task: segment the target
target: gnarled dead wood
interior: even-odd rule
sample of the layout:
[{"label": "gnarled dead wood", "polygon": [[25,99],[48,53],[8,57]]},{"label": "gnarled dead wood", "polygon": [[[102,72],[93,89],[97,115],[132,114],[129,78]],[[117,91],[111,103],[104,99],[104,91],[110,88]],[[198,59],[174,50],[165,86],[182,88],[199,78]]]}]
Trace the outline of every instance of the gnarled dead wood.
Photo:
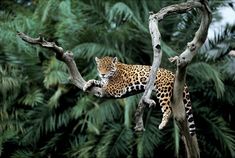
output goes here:
[{"label": "gnarled dead wood", "polygon": [[199,149],[196,135],[190,136],[185,115],[185,108],[183,102],[183,91],[185,83],[186,69],[187,66],[195,55],[197,50],[202,46],[206,39],[208,30],[211,20],[211,13],[206,0],[202,0],[200,1],[192,1],[184,3],[169,6],[162,9],[156,14],[151,14],[149,20],[149,26],[150,32],[152,39],[152,44],[154,53],[154,57],[150,75],[147,87],[140,101],[135,115],[136,117],[136,125],[135,129],[139,131],[144,130],[142,117],[145,105],[155,105],[154,101],[150,99],[150,96],[153,88],[157,70],[160,64],[161,59],[161,55],[160,34],[158,27],[158,21],[161,21],[166,16],[170,15],[174,13],[184,13],[195,8],[199,8],[201,15],[201,24],[192,41],[188,43],[186,50],[178,57],[174,57],[169,60],[173,61],[177,60],[177,68],[174,86],[172,103],[171,104],[173,115],[179,127],[186,150],[187,156],[189,158],[193,157],[197,158],[200,157],[200,153]]},{"label": "gnarled dead wood", "polygon": [[[33,38],[21,32],[18,32],[18,36],[24,41],[34,45],[39,45],[42,47],[47,48],[51,50],[55,53],[57,59],[65,63],[68,67],[68,68],[70,75],[70,81],[77,87],[82,90],[86,82],[81,75],[77,68],[76,64],[74,60],[73,53],[70,51],[66,51],[61,47],[57,46],[54,42],[50,42],[46,41],[43,37]],[[106,95],[104,91],[99,87],[92,87],[87,91],[90,93],[97,96],[102,97],[106,97]]]},{"label": "gnarled dead wood", "polygon": [[[171,58],[171,61],[177,61],[177,69],[173,95],[172,108],[174,117],[176,120],[180,129],[187,153],[187,157],[200,157],[199,150],[197,142],[196,134],[192,138],[189,134],[187,123],[185,116],[185,111],[184,107],[182,94],[185,81],[186,67],[188,63],[190,63],[193,57],[204,42],[207,36],[207,32],[211,19],[211,15],[206,1],[201,0],[201,1],[188,2],[169,6],[162,9],[156,14],[151,14],[149,18],[149,26],[150,32],[152,39],[152,43],[154,54],[153,62],[148,82],[144,93],[139,103],[138,107],[136,111],[136,125],[135,129],[140,131],[144,129],[142,117],[145,104],[150,106],[155,105],[154,101],[150,99],[150,96],[154,87],[154,82],[156,78],[156,73],[161,61],[162,52],[161,51],[160,37],[160,33],[158,29],[158,22],[162,20],[166,16],[173,14],[184,13],[195,8],[199,8],[202,14],[201,24],[192,42],[188,43],[187,48],[182,54],[178,57]],[[69,51],[64,51],[62,47],[57,46],[54,42],[49,42],[41,37],[37,38],[32,38],[21,32],[18,33],[20,38],[29,43],[39,45],[42,47],[50,49],[55,53],[57,59],[66,63],[68,67],[70,75],[70,79],[73,84],[78,88],[82,89],[86,82],[83,78],[78,70],[75,62],[73,58],[73,53]],[[101,97],[110,97],[100,88],[95,86],[90,88],[88,92],[94,95]]]}]

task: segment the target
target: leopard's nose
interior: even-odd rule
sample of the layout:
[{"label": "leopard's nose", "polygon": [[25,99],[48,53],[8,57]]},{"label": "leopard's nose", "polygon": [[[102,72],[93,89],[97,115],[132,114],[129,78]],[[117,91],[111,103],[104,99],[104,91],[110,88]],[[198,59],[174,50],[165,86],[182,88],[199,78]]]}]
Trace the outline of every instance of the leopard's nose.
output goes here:
[{"label": "leopard's nose", "polygon": [[105,77],[105,74],[100,74],[101,77]]}]

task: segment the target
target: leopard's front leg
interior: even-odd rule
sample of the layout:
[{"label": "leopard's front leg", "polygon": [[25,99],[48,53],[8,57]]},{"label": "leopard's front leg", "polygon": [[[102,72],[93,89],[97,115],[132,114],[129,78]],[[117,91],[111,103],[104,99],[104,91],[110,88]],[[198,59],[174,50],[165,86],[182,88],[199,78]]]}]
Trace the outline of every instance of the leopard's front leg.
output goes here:
[{"label": "leopard's front leg", "polygon": [[83,91],[87,91],[88,89],[94,86],[101,87],[103,86],[103,83],[100,81],[92,79],[92,80],[87,81],[83,87]]}]

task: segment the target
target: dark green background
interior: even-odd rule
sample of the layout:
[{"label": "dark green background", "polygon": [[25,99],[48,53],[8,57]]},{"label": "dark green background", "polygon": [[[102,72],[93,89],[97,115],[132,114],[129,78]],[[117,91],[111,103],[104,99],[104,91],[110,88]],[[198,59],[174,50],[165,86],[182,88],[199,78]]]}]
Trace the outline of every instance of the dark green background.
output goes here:
[{"label": "dark green background", "polygon": [[[104,158],[109,157],[185,157],[184,147],[180,139],[178,130],[172,120],[165,130],[159,131],[158,127],[162,116],[159,106],[155,108],[146,108],[144,115],[145,132],[139,133],[134,132],[134,113],[141,94],[123,99],[100,99],[83,92],[69,83],[67,69],[65,64],[56,60],[52,52],[23,42],[17,35],[17,31],[21,31],[33,37],[44,36],[47,40],[56,42],[66,50],[70,50],[74,53],[78,68],[85,79],[98,78],[94,60],[95,56],[101,57],[106,55],[118,57],[120,61],[132,64],[151,64],[152,58],[152,51],[151,40],[148,30],[148,21],[149,11],[158,12],[162,7],[172,4],[183,2],[178,0],[171,1],[161,0],[127,0],[123,1],[109,0],[24,0],[0,0],[0,157],[29,158],[96,157]],[[194,116],[197,129],[197,134],[202,157],[224,158],[235,157],[234,113],[235,109],[235,58],[227,54],[234,49],[234,25],[229,25],[221,28],[219,32],[215,32],[214,38],[208,41],[199,52],[188,67],[187,74],[187,81],[191,95]],[[179,54],[185,49],[186,43],[192,39],[199,25],[200,17],[197,11],[193,10],[187,14],[168,17],[161,22],[160,27],[162,38],[162,47],[164,52],[161,67],[175,71],[176,66],[168,61],[168,57]],[[217,22],[221,19],[217,8],[224,6],[233,8],[233,3],[228,0],[222,1],[210,1],[213,17],[213,22]]]}]

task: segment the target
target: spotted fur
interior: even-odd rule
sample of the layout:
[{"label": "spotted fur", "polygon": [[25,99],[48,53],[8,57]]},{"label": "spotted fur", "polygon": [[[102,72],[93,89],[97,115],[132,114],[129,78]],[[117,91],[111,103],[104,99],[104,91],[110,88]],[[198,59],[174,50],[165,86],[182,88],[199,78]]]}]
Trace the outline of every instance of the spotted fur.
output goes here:
[{"label": "spotted fur", "polygon": [[[86,83],[84,87],[84,91],[93,85],[101,87],[105,90],[105,93],[116,98],[124,97],[130,95],[134,93],[139,93],[144,91],[146,86],[147,81],[150,71],[151,66],[143,65],[130,65],[118,62],[117,58],[109,57],[104,57],[100,59],[96,57],[95,59],[97,64],[97,68],[101,81],[95,80],[90,80]],[[159,130],[160,129],[164,128],[168,122],[171,115],[170,101],[171,101],[172,94],[174,82],[174,74],[168,70],[160,68],[157,73],[157,78],[154,84],[155,88],[154,90],[159,101],[163,115],[162,120],[159,126]],[[186,116],[188,121],[189,130],[191,135],[195,134],[195,126],[192,111],[191,103],[187,86],[185,86],[183,94],[183,100],[185,107],[186,112]]]}]

